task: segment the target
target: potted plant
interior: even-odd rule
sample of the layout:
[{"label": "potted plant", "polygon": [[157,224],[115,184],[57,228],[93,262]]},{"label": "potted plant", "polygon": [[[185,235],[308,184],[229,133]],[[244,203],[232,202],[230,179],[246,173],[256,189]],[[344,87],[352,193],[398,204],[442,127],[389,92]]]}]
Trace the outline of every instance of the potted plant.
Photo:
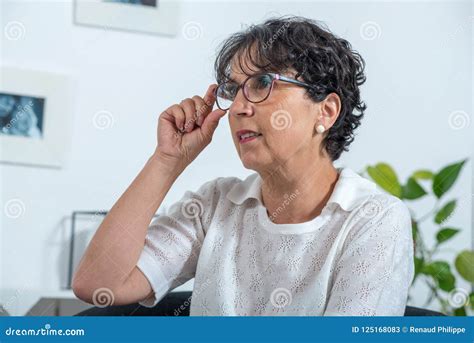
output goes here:
[{"label": "potted plant", "polygon": [[[458,200],[448,196],[448,192],[456,181],[467,159],[459,162],[446,166],[435,172],[425,169],[419,169],[413,172],[404,183],[401,183],[394,169],[387,163],[379,163],[365,168],[360,174],[363,176],[367,176],[385,191],[397,197],[406,203],[410,211],[412,219],[412,230],[415,250],[414,255],[415,274],[412,285],[417,279],[425,283],[430,290],[425,305],[426,307],[434,301],[438,302],[442,312],[448,315],[465,316],[474,310],[474,293],[470,290],[457,287],[458,280],[452,271],[456,269],[460,277],[472,284],[474,280],[474,251],[468,249],[455,252],[451,262],[438,257],[444,246],[448,241],[459,233],[462,229],[448,225],[448,221],[458,205]],[[420,216],[416,216],[409,203],[425,197],[431,197],[434,201],[433,209]],[[426,233],[423,228],[427,221],[431,221],[437,227],[435,240],[435,244],[429,247],[424,237]]]}]

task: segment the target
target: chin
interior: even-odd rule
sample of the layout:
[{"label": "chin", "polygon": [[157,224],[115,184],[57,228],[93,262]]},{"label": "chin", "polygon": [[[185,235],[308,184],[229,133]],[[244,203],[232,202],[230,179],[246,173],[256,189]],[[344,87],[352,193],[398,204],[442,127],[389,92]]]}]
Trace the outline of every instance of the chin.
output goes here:
[{"label": "chin", "polygon": [[246,158],[241,158],[242,163],[245,168],[251,170],[258,172],[267,168],[271,164],[265,163],[263,163],[262,159],[255,156],[249,156]]},{"label": "chin", "polygon": [[241,156],[241,161],[245,168],[255,170],[257,169],[257,164],[258,166],[257,159],[256,160],[255,156],[248,156],[243,158]]},{"label": "chin", "polygon": [[254,162],[246,159],[241,159],[243,166],[248,169],[254,169]]}]

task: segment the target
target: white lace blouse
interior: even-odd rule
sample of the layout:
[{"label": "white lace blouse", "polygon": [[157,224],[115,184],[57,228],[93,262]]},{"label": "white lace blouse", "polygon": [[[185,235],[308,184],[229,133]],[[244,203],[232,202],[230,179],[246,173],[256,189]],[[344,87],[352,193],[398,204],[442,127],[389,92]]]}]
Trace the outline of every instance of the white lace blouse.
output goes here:
[{"label": "white lace blouse", "polygon": [[[153,306],[171,290],[195,277],[189,315],[228,315],[245,316],[252,315],[279,316],[283,315],[348,316],[403,316],[409,290],[414,274],[413,247],[411,221],[408,209],[402,201],[381,191],[373,182],[361,177],[350,168],[337,168],[340,175],[328,202],[320,215],[310,221],[296,224],[276,224],[272,222],[261,200],[261,178],[256,172],[243,180],[233,177],[222,177],[206,182],[196,192],[186,191],[181,200],[173,204],[166,213],[154,219],[149,228],[142,253],[137,264],[151,284],[155,296],[140,302],[143,306]],[[281,206],[271,216],[275,216],[298,195],[296,190],[283,199]]]}]

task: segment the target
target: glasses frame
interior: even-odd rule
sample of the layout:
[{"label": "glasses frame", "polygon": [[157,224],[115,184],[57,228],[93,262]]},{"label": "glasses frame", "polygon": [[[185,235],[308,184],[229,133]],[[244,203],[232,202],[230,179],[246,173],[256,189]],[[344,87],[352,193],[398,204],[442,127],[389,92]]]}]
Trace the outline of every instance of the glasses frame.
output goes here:
[{"label": "glasses frame", "polygon": [[[242,92],[246,100],[252,103],[260,103],[268,99],[273,90],[276,81],[281,81],[297,85],[302,87],[309,88],[313,88],[313,86],[307,83],[291,78],[285,76],[277,73],[266,72],[260,73],[248,76],[237,88],[236,97],[240,89],[242,89]],[[248,80],[256,76],[260,76],[262,75],[270,75],[272,78],[272,82],[269,90],[267,95],[263,99],[258,101],[254,101],[250,100],[245,87]],[[224,82],[220,84],[216,88],[214,92],[216,99],[216,103],[219,109],[226,111],[231,107],[225,108],[221,108],[217,99],[217,93],[220,87],[227,83],[232,83],[228,81],[229,82]]]}]

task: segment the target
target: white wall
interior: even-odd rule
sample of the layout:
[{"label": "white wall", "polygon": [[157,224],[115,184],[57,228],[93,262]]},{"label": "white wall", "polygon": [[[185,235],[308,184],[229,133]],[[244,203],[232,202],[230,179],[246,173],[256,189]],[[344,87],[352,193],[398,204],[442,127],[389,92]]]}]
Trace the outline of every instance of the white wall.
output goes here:
[{"label": "white wall", "polygon": [[[473,139],[472,80],[472,8],[468,2],[429,4],[425,2],[408,3],[276,2],[184,2],[181,9],[180,27],[191,21],[199,23],[202,29],[200,39],[188,40],[181,34],[174,38],[129,33],[73,25],[72,1],[3,1],[0,8],[3,25],[11,21],[19,21],[26,27],[23,38],[13,42],[2,37],[1,64],[70,74],[76,83],[72,113],[73,129],[67,163],[62,170],[6,165],[0,165],[2,207],[10,198],[20,198],[25,206],[25,213],[18,219],[2,217],[0,274],[3,287],[57,289],[63,284],[67,262],[65,253],[69,223],[65,218],[74,210],[93,210],[110,208],[140,170],[154,148],[157,117],[168,106],[194,94],[202,94],[213,80],[212,65],[217,44],[231,33],[274,14],[298,14],[322,20],[336,33],[347,38],[366,60],[368,80],[362,93],[370,107],[351,149],[335,165],[346,165],[358,170],[369,164],[385,161],[393,165],[403,180],[416,168],[429,168],[435,171],[449,163],[472,156]],[[222,175],[244,177],[252,172],[243,168],[233,146],[227,121],[223,120],[212,143],[180,177],[165,200],[168,205],[177,200],[186,189],[196,189],[204,182]],[[472,237],[471,218],[472,186],[470,162],[465,168],[450,197],[464,198],[463,207],[452,216],[450,224],[464,230],[449,246],[454,249],[468,248]],[[91,119],[101,109],[113,113],[114,125],[106,130],[96,130]],[[464,110],[469,116],[471,124],[457,131],[450,126],[449,115],[456,110]],[[367,22],[377,22],[379,36],[373,40],[365,40],[360,28]],[[427,201],[415,206],[421,215],[431,204]],[[423,287],[418,287],[415,304],[421,305]],[[425,236],[434,237],[434,227],[426,226]]]}]

